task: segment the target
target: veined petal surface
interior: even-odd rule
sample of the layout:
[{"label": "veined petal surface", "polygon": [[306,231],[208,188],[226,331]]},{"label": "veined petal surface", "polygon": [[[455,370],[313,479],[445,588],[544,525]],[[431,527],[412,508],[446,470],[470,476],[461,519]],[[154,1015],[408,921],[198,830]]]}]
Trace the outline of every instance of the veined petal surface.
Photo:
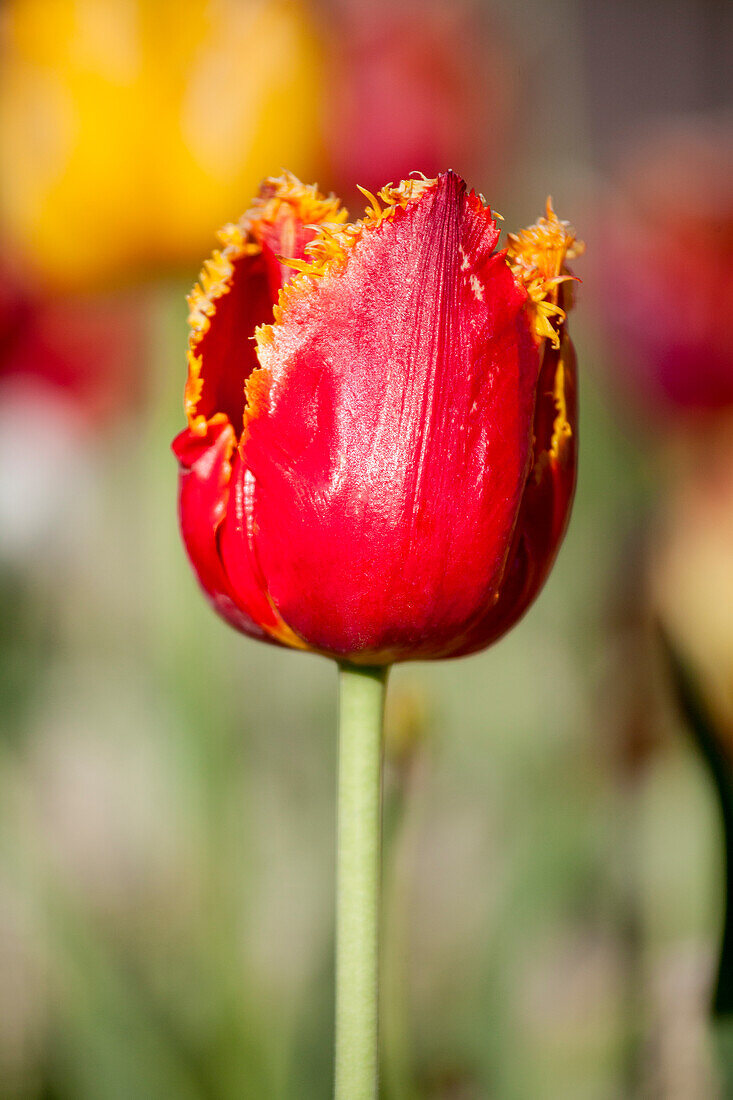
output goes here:
[{"label": "veined petal surface", "polygon": [[562,330],[558,349],[545,341],[535,417],[533,465],[527,480],[513,542],[498,600],[476,622],[465,642],[455,655],[463,655],[480,650],[498,639],[524,615],[542,588],[552,568],[569,520],[575,489],[577,465],[577,400],[575,351],[567,333]]},{"label": "veined petal surface", "polygon": [[189,371],[184,400],[189,425],[174,441],[173,449],[180,463],[179,504],[181,531],[192,565],[211,603],[233,626],[254,637],[300,647],[302,643],[284,624],[267,595],[252,545],[252,523],[248,511],[251,500],[251,480],[237,449],[243,423],[246,381],[258,364],[254,340],[256,326],[273,319],[273,311],[281,286],[293,273],[282,261],[281,253],[303,259],[305,246],[316,235],[312,224],[328,218],[337,222],[345,216],[336,200],[320,196],[314,187],[305,187],[287,173],[280,178],[266,180],[255,203],[238,224],[225,227],[219,235],[222,247],[204,264],[198,283],[189,297]]},{"label": "veined petal surface", "polygon": [[[213,606],[232,626],[256,638],[270,641],[268,632],[259,620],[257,613],[263,599],[254,584],[248,601],[235,597],[221,558],[219,547],[219,530],[229,507],[232,453],[235,446],[234,434],[229,423],[222,422],[211,427],[203,440],[186,428],[172,444],[181,465],[179,484],[179,517],[182,537],[200,584]],[[274,616],[270,610],[269,618],[274,622]]]},{"label": "veined petal surface", "polygon": [[252,508],[254,544],[270,598],[288,625],[314,649],[364,662],[451,655],[465,643],[480,612],[497,600],[533,453],[532,430],[541,354],[525,309],[526,291],[515,281],[504,254],[494,252],[499,233],[489,211],[455,174],[448,173],[382,218],[373,218],[343,257],[316,276],[305,274],[286,290],[277,324],[259,333],[260,369],[251,376],[241,454],[254,479]]}]

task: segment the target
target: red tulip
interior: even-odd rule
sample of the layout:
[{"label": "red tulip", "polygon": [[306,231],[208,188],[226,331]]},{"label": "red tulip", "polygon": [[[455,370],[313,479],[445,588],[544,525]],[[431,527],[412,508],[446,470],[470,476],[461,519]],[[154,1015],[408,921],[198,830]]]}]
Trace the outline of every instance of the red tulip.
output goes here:
[{"label": "red tulip", "polygon": [[573,232],[551,212],[496,252],[499,231],[489,209],[450,171],[435,180],[415,179],[382,189],[362,221],[346,226],[339,204],[289,177],[268,181],[250,213],[222,233],[224,248],[208,262],[191,299],[187,427],[173,443],[180,465],[180,519],[185,545],[203,588],[218,611],[245,634],[363,664],[454,656],[482,649],[513,625],[534,599],[548,573],[567,524],[575,483],[575,366],[562,299],[568,278],[564,260],[575,253]]},{"label": "red tulip", "polygon": [[[733,408],[733,349],[725,320],[733,311],[733,131],[730,126],[698,123],[693,127],[687,122],[670,123],[628,154],[619,174],[613,201],[605,203],[604,217],[600,221],[596,295],[608,334],[617,378],[647,413],[692,419],[699,414],[722,412]],[[681,257],[699,257],[681,284]]]}]

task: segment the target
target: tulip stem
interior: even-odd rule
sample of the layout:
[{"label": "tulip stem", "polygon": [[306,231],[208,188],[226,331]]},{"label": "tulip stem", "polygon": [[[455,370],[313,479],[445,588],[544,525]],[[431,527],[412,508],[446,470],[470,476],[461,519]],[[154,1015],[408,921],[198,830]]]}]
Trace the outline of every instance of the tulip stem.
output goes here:
[{"label": "tulip stem", "polygon": [[382,734],[387,669],[344,665],[340,667],[336,920],[335,1100],[376,1100],[378,1087],[378,920],[380,901]]}]

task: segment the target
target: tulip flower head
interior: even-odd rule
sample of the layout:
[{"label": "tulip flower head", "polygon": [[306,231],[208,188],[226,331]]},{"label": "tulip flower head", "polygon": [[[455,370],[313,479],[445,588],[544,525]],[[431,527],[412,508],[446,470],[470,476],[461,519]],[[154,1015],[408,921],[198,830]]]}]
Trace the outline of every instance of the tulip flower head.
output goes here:
[{"label": "tulip flower head", "polygon": [[220,233],[223,246],[206,264],[190,299],[189,375],[184,398],[188,425],[173,443],[180,465],[180,521],[187,552],[209,601],[231,624],[250,636],[366,665],[463,655],[482,649],[511,627],[531,603],[545,581],[564,533],[574,492],[576,460],[575,359],[566,328],[570,278],[565,262],[579,251],[573,232],[552,210],[497,251],[499,230],[489,207],[451,171],[435,179],[415,178],[382,188],[361,220],[349,225],[340,203],[287,175],[266,181],[250,212]]}]

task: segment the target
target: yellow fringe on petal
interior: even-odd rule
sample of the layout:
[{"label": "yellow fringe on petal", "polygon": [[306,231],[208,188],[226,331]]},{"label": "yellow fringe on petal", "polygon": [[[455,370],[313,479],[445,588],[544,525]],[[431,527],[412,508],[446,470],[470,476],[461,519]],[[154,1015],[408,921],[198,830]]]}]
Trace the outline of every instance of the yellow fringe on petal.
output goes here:
[{"label": "yellow fringe on petal", "polygon": [[[384,221],[392,218],[397,210],[405,208],[419,199],[423,193],[435,184],[437,180],[424,178],[404,180],[397,186],[389,184],[382,188],[376,196],[362,187],[358,188],[370,202],[364,217],[354,223],[338,224],[332,219],[325,218],[317,227],[318,235],[306,248],[310,261],[297,261],[282,259],[283,263],[293,267],[303,275],[318,278],[322,277],[329,271],[343,263],[348,253],[367,230],[375,228]],[[299,277],[282,288],[287,291],[302,289]]]},{"label": "yellow fringe on petal", "polygon": [[564,333],[561,339],[561,348],[555,371],[552,394],[555,407],[555,414],[549,446],[538,454],[531,475],[538,484],[545,476],[548,466],[555,466],[565,461],[565,452],[573,438],[573,428],[569,421],[566,392],[566,367],[562,352],[569,338]]},{"label": "yellow fringe on petal", "polygon": [[566,320],[566,311],[558,305],[558,290],[560,285],[576,278],[567,271],[565,262],[582,254],[585,245],[576,238],[575,232],[568,222],[558,219],[548,197],[545,217],[539,218],[535,224],[517,233],[508,235],[507,258],[515,278],[525,289],[528,295],[534,333],[538,339],[549,339],[555,349],[559,347],[560,339],[556,325]]},{"label": "yellow fringe on petal", "polygon": [[[368,199],[370,204],[361,220],[347,224],[331,219],[312,226],[318,235],[305,247],[310,259],[303,261],[281,257],[281,262],[297,271],[298,275],[282,287],[274,313],[274,324],[281,324],[284,313],[292,302],[298,299],[313,286],[314,281],[342,267],[351,250],[367,231],[394,217],[397,210],[406,208],[417,200],[438,181],[419,174],[421,178],[412,178],[402,181],[396,186],[390,183],[381,189],[376,196],[364,189],[359,188]],[[273,342],[273,324],[260,325],[255,333],[258,353],[268,347]],[[248,399],[248,411],[253,411]]]},{"label": "yellow fringe on petal", "polygon": [[339,228],[349,215],[334,195],[323,196],[314,185],[304,185],[288,171],[278,177],[269,177],[262,183],[259,194],[238,223],[227,225],[217,233],[221,245],[204,264],[198,280],[188,297],[189,315],[188,375],[184,397],[184,405],[190,429],[201,436],[206,433],[207,419],[196,411],[203,387],[202,366],[199,347],[210,326],[219,299],[229,291],[236,262],[244,256],[260,254],[263,228],[268,225],[274,226],[283,216],[291,216],[295,222],[318,228],[323,221]]},{"label": "yellow fringe on petal", "polygon": [[203,388],[202,363],[198,348],[201,342],[208,331],[219,299],[229,291],[236,261],[246,255],[256,255],[261,249],[251,235],[244,218],[239,224],[228,224],[219,231],[217,235],[222,247],[214,251],[211,257],[205,261],[198,280],[187,298],[188,307],[189,340],[187,356],[188,374],[184,395],[184,406],[190,430],[200,436],[206,433],[207,419],[196,412]]},{"label": "yellow fringe on petal", "polygon": [[[573,429],[569,422],[565,389],[565,366],[562,351],[558,359],[553,388],[553,396],[556,410],[549,452],[551,458],[556,461],[560,460],[563,452],[573,434]],[[563,340],[568,341],[567,334]]]},{"label": "yellow fringe on petal", "polygon": [[257,352],[261,366],[252,372],[246,383],[245,436],[248,422],[267,404],[270,376],[268,357],[274,342],[274,326],[280,324],[289,306],[310,291],[317,280],[343,267],[350,252],[366,232],[393,218],[398,209],[404,209],[416,201],[438,181],[418,173],[419,177],[405,180],[396,186],[390,183],[381,189],[377,196],[359,187],[370,203],[363,217],[354,223],[348,223],[332,218],[312,225],[318,235],[305,247],[310,259],[304,261],[279,257],[281,263],[293,268],[298,274],[281,288],[273,313],[273,323],[258,326],[255,333]]},{"label": "yellow fringe on petal", "polygon": [[340,224],[346,221],[348,213],[334,194],[323,196],[315,185],[304,185],[292,173],[285,171],[278,177],[268,177],[261,185],[259,194],[242,220],[251,226],[260,225],[264,223],[275,225],[284,209],[291,214],[301,223],[307,226],[313,224],[317,227],[322,223],[329,222]]}]

